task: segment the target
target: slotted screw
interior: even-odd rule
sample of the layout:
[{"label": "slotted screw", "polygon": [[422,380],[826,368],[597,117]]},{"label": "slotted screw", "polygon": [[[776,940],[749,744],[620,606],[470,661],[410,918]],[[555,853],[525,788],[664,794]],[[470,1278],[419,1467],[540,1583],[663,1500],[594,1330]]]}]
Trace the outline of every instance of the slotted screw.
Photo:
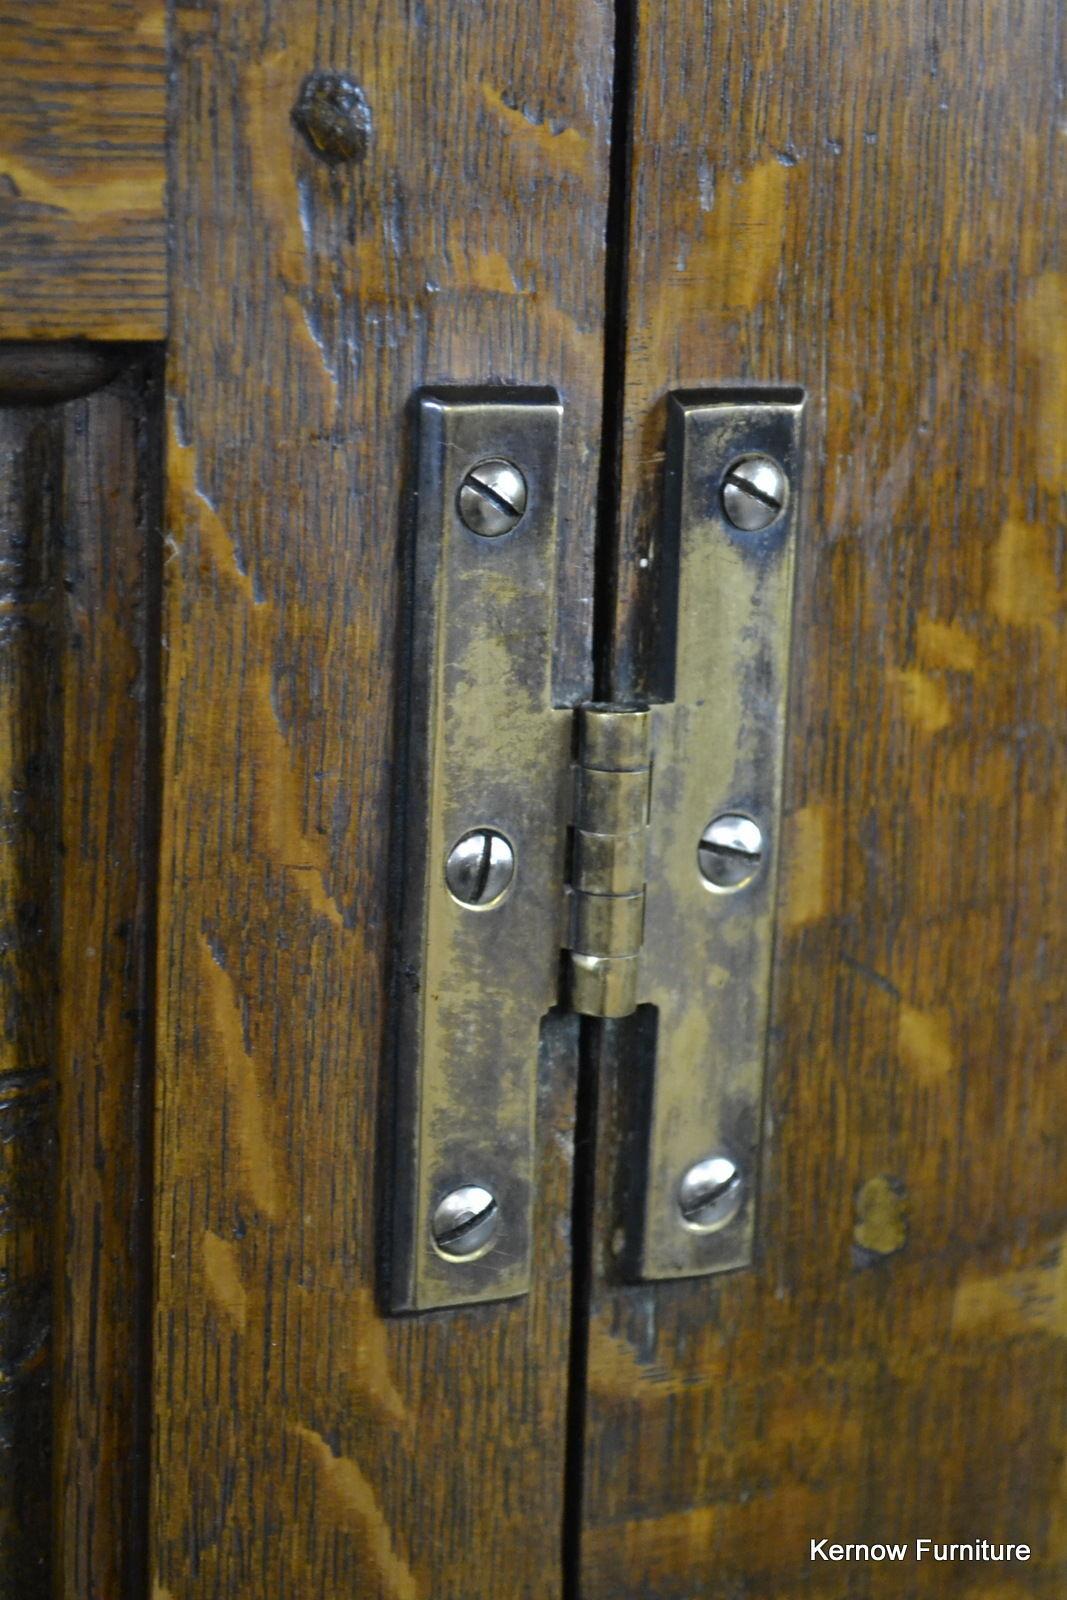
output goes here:
[{"label": "slotted screw", "polygon": [[451,849],[446,862],[445,873],[447,885],[454,898],[466,906],[489,906],[499,899],[510,885],[514,872],[515,860],[513,848],[507,839],[494,829],[484,827],[472,830],[460,838]]},{"label": "slotted screw", "polygon": [[754,532],[763,530],[776,520],[784,508],[788,495],[788,484],[784,471],[774,460],[766,456],[754,455],[738,459],[725,474],[722,492],[723,509],[730,523],[741,531]]},{"label": "slotted screw", "polygon": [[762,831],[756,822],[741,813],[722,813],[705,828],[698,845],[698,864],[705,881],[712,890],[725,893],[735,892],[751,882],[759,870],[764,848]]},{"label": "slotted screw", "polygon": [[494,1239],[500,1223],[500,1212],[495,1198],[491,1191],[479,1184],[468,1184],[459,1187],[445,1195],[436,1207],[432,1221],[432,1232],[435,1245],[439,1252],[447,1258],[468,1259],[487,1250]]},{"label": "slotted screw", "polygon": [[469,530],[482,537],[495,538],[513,530],[523,517],[527,503],[527,486],[525,478],[516,466],[504,459],[491,459],[475,466],[468,472],[459,489],[458,508],[461,519]]},{"label": "slotted screw", "polygon": [[719,1153],[702,1159],[689,1168],[682,1178],[678,1192],[678,1205],[683,1224],[694,1231],[705,1232],[715,1231],[730,1222],[739,1210],[743,1196],[743,1178],[739,1167],[729,1156]]}]

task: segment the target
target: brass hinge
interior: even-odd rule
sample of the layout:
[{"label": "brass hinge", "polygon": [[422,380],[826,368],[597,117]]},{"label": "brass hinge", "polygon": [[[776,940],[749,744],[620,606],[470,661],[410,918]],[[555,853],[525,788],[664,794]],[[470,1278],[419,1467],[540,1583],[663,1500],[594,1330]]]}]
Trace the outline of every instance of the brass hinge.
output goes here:
[{"label": "brass hinge", "polygon": [[650,757],[650,712],[646,709],[591,703],[579,708],[571,883],[567,890],[570,1002],[576,1012],[595,1018],[630,1016],[638,1004],[638,972],[644,926],[646,842],[649,817]]},{"label": "brass hinge", "polygon": [[391,1299],[396,1310],[419,1310],[523,1294],[531,1276],[537,1050],[543,1017],[562,1005],[591,1018],[623,1018],[646,1006],[655,1016],[655,1056],[644,1166],[619,1259],[638,1279],[720,1272],[752,1259],[786,708],[802,394],[794,390],[675,394],[669,402],[664,521],[657,544],[659,611],[671,617],[650,704],[596,704],[574,668],[584,642],[578,606],[556,605],[561,559],[557,500],[562,406],[552,390],[430,391],[420,396],[403,894],[397,997]]}]

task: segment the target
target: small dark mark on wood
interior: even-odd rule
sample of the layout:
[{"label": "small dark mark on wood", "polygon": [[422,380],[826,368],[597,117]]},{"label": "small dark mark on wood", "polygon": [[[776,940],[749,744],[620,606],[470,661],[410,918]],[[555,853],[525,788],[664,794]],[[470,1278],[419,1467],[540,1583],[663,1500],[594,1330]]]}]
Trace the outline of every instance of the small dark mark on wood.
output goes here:
[{"label": "small dark mark on wood", "polygon": [[842,964],[858,974],[875,986],[898,1001],[902,998],[898,987],[889,979],[871,967],[846,953],[842,953],[841,958]]}]

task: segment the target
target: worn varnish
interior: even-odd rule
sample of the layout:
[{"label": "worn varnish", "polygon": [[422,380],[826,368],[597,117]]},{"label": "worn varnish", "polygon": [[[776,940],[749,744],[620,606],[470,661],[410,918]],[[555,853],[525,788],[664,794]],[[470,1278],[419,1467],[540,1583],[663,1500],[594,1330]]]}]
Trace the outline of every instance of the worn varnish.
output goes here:
[{"label": "worn varnish", "polygon": [[[610,19],[601,6],[500,4],[491,8],[278,4],[218,3],[176,10],[172,297],[163,653],[165,734],[160,903],[155,1452],[152,1578],[156,1600],[345,1594],[406,1600],[559,1594],[569,1287],[570,1127],[574,1048],[569,1029],[544,1064],[533,1294],[515,1302],[397,1320],[381,1314],[376,1240],[386,1146],[381,1090],[390,1026],[386,1003],[393,806],[404,487],[410,476],[409,400],[421,384],[500,381],[557,385],[565,397],[567,583],[586,617],[601,372],[603,249],[611,62]],[[343,75],[365,99],[367,136],[348,151],[309,137],[291,116],[310,72]]]},{"label": "worn varnish", "polygon": [[160,0],[6,0],[0,10],[0,338],[158,339],[166,325],[165,146],[166,112],[166,6]]},{"label": "worn varnish", "polygon": [[[89,398],[0,409],[0,983],[4,1023],[0,1074],[0,1594],[10,1600],[135,1594],[143,1560],[145,1452],[145,1201],[146,951],[150,949],[154,655],[159,623],[153,604],[154,483],[159,475],[152,362],[141,359]],[[19,352],[0,351],[5,401],[18,394]],[[87,376],[78,351],[65,381],[55,367],[50,390],[60,396]],[[50,387],[37,380],[28,387],[40,402]]]},{"label": "worn varnish", "polygon": [[[672,1],[637,6],[615,691],[640,687],[650,653],[640,622],[646,587],[654,584],[666,390],[740,380],[804,383],[810,396],[807,480],[800,530],[792,734],[758,1265],[725,1279],[625,1289],[613,1283],[609,1198],[618,1123],[630,1094],[625,1061],[603,1083],[598,1261],[589,1357],[583,1591],[589,1600],[967,1596],[971,1600],[1061,1596],[1067,1587],[1067,1104],[1065,991],[1067,657],[1064,647],[1067,390],[1062,109],[1055,94],[1062,16],[1057,5],[914,0],[886,6],[729,0],[713,7]],[[813,1566],[808,1540],[1012,1539],[1033,1545],[1029,1565]]]}]

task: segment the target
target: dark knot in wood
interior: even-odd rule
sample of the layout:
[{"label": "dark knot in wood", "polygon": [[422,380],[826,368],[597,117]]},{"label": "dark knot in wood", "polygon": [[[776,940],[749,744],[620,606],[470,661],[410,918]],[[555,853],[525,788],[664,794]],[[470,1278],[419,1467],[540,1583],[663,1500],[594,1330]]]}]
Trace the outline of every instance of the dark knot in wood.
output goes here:
[{"label": "dark knot in wood", "polygon": [[360,87],[347,75],[334,71],[316,70],[305,78],[291,113],[292,121],[317,156],[330,165],[358,162],[365,156],[372,129],[372,119],[369,105]]}]

